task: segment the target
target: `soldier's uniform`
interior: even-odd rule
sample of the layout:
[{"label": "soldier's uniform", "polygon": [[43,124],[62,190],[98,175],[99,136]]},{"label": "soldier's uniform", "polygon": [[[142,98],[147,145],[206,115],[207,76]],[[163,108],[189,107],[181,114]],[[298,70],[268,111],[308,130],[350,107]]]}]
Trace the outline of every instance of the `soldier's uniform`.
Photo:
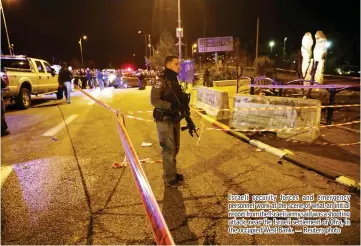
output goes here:
[{"label": "soldier's uniform", "polygon": [[[151,104],[155,107],[153,115],[155,119],[157,126],[159,142],[162,150],[164,177],[165,182],[168,183],[177,179],[176,156],[179,151],[180,139],[180,125],[181,115],[179,111],[180,106],[175,96],[176,95],[181,101],[182,95],[182,89],[177,78],[177,73],[169,69],[166,69],[163,75],[153,84],[151,92]],[[187,109],[189,111],[189,105],[184,105]]]}]

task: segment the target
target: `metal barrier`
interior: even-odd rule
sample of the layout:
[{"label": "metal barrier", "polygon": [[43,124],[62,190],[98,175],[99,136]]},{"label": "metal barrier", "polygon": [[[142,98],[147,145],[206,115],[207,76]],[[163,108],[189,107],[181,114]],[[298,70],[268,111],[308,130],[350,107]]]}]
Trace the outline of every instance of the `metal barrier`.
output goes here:
[{"label": "metal barrier", "polygon": [[75,87],[81,91],[81,92],[105,108],[116,114],[116,122],[118,130],[120,136],[127,160],[131,169],[138,190],[145,208],[148,219],[151,225],[153,234],[156,241],[158,245],[175,245],[175,244],[157,202],[141,165],[133,145],[127,132],[125,126],[124,117],[119,110],[114,109],[103,102],[95,98],[77,86]]}]

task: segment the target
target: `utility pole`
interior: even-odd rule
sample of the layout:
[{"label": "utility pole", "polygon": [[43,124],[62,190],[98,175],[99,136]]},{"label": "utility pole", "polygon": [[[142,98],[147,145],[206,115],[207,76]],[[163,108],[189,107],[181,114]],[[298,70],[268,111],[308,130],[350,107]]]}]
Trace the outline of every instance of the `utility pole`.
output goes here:
[{"label": "utility pole", "polygon": [[180,0],[178,0],[178,24],[177,33],[179,41],[178,40],[179,50],[179,58],[180,62],[182,58],[182,46],[181,48],[182,43],[183,29],[181,27],[181,11]]},{"label": "utility pole", "polygon": [[152,55],[152,51],[151,53],[152,50],[151,37],[151,35],[148,35],[148,40],[149,54],[149,59]]},{"label": "utility pole", "polygon": [[10,55],[13,55],[12,48],[9,37],[7,26],[6,22],[3,8],[2,1],[0,0],[1,10],[4,22],[5,29],[7,37],[9,52]]},{"label": "utility pole", "polygon": [[257,60],[258,56],[258,50],[259,36],[259,17],[257,17],[257,26],[256,41],[256,49],[255,60]]}]

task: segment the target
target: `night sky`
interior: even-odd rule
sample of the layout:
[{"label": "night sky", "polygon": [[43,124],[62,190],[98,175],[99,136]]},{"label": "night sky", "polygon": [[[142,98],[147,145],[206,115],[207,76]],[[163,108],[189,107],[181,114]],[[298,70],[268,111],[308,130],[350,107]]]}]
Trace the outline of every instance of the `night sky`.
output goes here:
[{"label": "night sky", "polygon": [[[50,62],[69,61],[74,57],[80,60],[80,51],[78,41],[82,35],[87,35],[89,39],[83,42],[84,60],[92,59],[98,67],[105,67],[109,62],[118,67],[133,62],[133,53],[138,66],[142,66],[144,59],[144,36],[138,34],[138,29],[152,34],[152,44],[156,43],[162,30],[166,28],[175,36],[175,29],[177,25],[177,0],[39,0],[2,0],[11,42],[15,45],[15,53],[45,59]],[[302,36],[306,32],[311,32],[313,36],[317,30],[322,30],[332,43],[332,51],[340,58],[358,66],[360,51],[360,0],[331,1],[321,0],[182,0],[182,23],[185,33],[185,41],[189,46],[200,37],[225,36],[233,36],[240,37],[242,46],[250,52],[254,52],[256,32],[256,25],[257,15],[260,19],[260,52],[267,52],[268,48],[267,44],[271,39],[276,41],[275,51],[282,49],[284,37],[288,37],[286,45],[289,53],[295,48],[300,48]],[[2,42],[1,47],[4,54],[8,53],[5,31],[2,23],[1,38]]]}]

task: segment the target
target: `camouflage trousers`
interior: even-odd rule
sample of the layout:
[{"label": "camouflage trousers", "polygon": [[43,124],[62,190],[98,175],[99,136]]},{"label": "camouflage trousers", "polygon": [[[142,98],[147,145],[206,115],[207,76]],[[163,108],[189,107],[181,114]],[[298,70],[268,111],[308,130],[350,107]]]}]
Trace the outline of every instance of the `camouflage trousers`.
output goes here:
[{"label": "camouflage trousers", "polygon": [[165,182],[169,182],[176,179],[177,168],[176,167],[176,157],[179,151],[180,139],[180,122],[174,123],[168,119],[163,121],[157,121],[157,126],[159,142],[162,149],[162,153],[163,169],[164,173],[163,177]]}]

